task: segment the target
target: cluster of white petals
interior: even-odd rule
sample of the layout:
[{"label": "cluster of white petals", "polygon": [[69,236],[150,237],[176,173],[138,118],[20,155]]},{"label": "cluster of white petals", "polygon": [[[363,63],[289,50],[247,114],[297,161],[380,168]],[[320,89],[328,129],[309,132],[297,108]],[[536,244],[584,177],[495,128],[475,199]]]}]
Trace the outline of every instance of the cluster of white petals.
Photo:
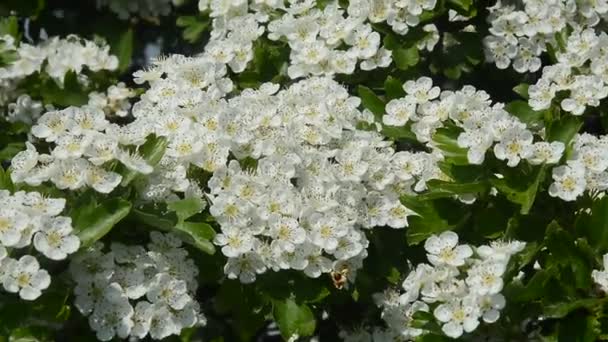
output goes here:
[{"label": "cluster of white petals", "polygon": [[50,144],[50,153],[39,153],[34,144],[26,142],[27,149],[15,155],[11,162],[11,178],[15,183],[24,182],[29,185],[36,186],[48,181],[52,182],[58,189],[76,190],[88,186],[101,193],[110,193],[121,181],[123,176],[111,170],[115,165],[115,161],[119,161],[130,169],[145,174],[152,173],[152,168],[138,153],[136,148],[144,143],[147,134],[142,136],[138,127],[132,125],[120,126],[107,120],[104,109],[93,105],[86,105],[82,107],[69,107],[62,110],[49,111],[42,115],[31,129],[31,135]]},{"label": "cluster of white petals", "polygon": [[22,94],[12,103],[7,104],[8,110],[5,116],[6,120],[10,122],[22,122],[28,125],[31,125],[37,121],[44,109],[42,105],[42,102],[34,100],[27,94]]},{"label": "cluster of white petals", "polygon": [[440,91],[439,87],[433,86],[431,78],[421,76],[419,80],[406,82],[403,87],[407,94],[404,98],[391,100],[386,107],[386,113],[383,117],[383,123],[390,126],[404,126],[409,124],[417,139],[432,149],[437,149],[437,142],[433,140],[438,129],[454,127],[459,131],[456,142],[459,147],[467,149],[467,161],[472,164],[480,164],[484,162],[487,151],[491,149],[497,159],[506,161],[508,166],[516,167],[522,159],[533,165],[558,163],[565,148],[563,143],[556,141],[550,142],[542,141],[539,133],[536,142],[534,140],[535,136],[529,128],[516,117],[507,112],[502,103],[492,103],[489,94],[482,90],[477,90],[468,84],[458,91]]},{"label": "cluster of white petals", "polygon": [[311,78],[294,84],[285,90],[278,91],[278,85],[264,84],[258,91],[248,90],[227,101],[225,114],[219,116],[219,123],[231,154],[243,161],[255,160],[255,164],[243,167],[235,159],[216,169],[208,183],[210,191],[211,212],[223,230],[214,241],[229,259],[224,270],[228,276],[249,283],[266,270],[297,269],[311,277],[348,267],[352,273],[361,266],[368,244],[364,229],[382,226],[401,228],[407,226],[407,216],[414,214],[400,203],[399,197],[403,192],[423,191],[427,180],[441,176],[436,164],[438,156],[424,152],[398,152],[376,132],[357,130],[357,122],[371,120],[370,113],[358,111],[359,99],[348,94],[345,88],[328,78]]},{"label": "cluster of white petals", "polygon": [[167,140],[167,148],[158,165],[140,190],[144,198],[152,200],[166,200],[175,192],[202,195],[194,170],[199,169],[213,174],[208,183],[211,213],[223,229],[215,240],[229,259],[224,270],[228,276],[246,282],[254,281],[256,275],[267,270],[297,269],[314,278],[350,263],[354,272],[366,255],[367,239],[363,229],[381,226],[400,228],[407,226],[407,216],[413,213],[399,202],[400,193],[425,190],[427,180],[443,177],[436,163],[442,156],[424,152],[398,152],[376,132],[357,129],[358,123],[373,121],[371,113],[359,111],[360,100],[349,95],[346,89],[330,78],[311,78],[294,84],[284,90],[271,83],[262,84],[257,90],[247,89],[231,97],[232,84],[225,76],[226,66],[205,55],[194,58],[175,56],[157,61],[153,68],[135,73],[137,82],[149,81],[150,88],[133,107],[134,122],[129,125],[140,128],[142,137],[151,134]]},{"label": "cluster of white petals", "polygon": [[549,194],[554,197],[558,197],[566,201],[572,201],[583,194],[585,191],[602,192],[608,189],[608,136],[604,135],[599,138],[590,134],[584,133],[575,135],[572,146],[572,151],[569,155],[565,165],[561,165],[553,168],[552,173],[553,182],[548,189]]},{"label": "cluster of white petals", "polygon": [[492,323],[497,321],[506,303],[505,298],[501,293],[504,283],[503,276],[506,270],[510,257],[519,252],[525,247],[525,243],[517,241],[493,241],[488,245],[484,245],[474,248],[465,244],[458,244],[458,235],[450,230],[437,235],[433,235],[426,240],[424,245],[430,264],[419,264],[409,274],[403,282],[401,291],[396,289],[389,289],[375,296],[376,302],[383,310],[382,317],[393,334],[402,340],[411,340],[426,332],[412,325],[415,313],[421,311],[432,313],[445,335],[457,339],[465,332],[473,332],[481,322]]},{"label": "cluster of white petals", "polygon": [[104,252],[102,243],[98,242],[82,251],[73,258],[69,268],[76,283],[75,290],[75,306],[83,315],[88,316],[89,323],[100,341],[109,341],[115,337],[144,339],[147,335],[154,339],[162,339],[171,335],[179,335],[182,329],[206,324],[206,319],[200,312],[200,308],[195,296],[198,286],[197,278],[199,271],[187,252],[181,245],[181,240],[174,235],[152,232],[147,249],[139,245],[129,246],[115,242],[111,244],[110,251]]},{"label": "cluster of white petals", "polygon": [[[512,63],[514,69],[519,73],[539,71],[541,65],[541,54],[549,50],[558,51],[565,49],[562,45],[563,34],[569,30],[574,30],[575,34],[587,29],[593,32],[593,28],[598,27],[608,11],[608,4],[605,0],[589,1],[561,0],[524,0],[519,2],[499,1],[493,6],[489,8],[490,12],[488,19],[490,25],[489,34],[484,40],[486,58],[488,62],[494,62],[499,69],[506,69]],[[581,55],[574,57],[578,60],[585,52],[569,46],[563,52],[567,54]],[[558,58],[561,63],[562,58]]]},{"label": "cluster of white petals", "polygon": [[598,107],[601,100],[608,97],[608,34],[602,32],[598,34],[592,29],[579,30],[571,33],[566,43],[565,50],[557,52],[558,63],[544,67],[542,71],[542,77],[528,89],[530,106],[536,110],[549,109],[553,100],[557,97],[559,92],[567,92],[567,97],[561,99],[560,104],[563,110],[574,115],[582,115],[588,107]]},{"label": "cluster of white petals", "polygon": [[[253,42],[266,32],[269,40],[286,42],[290,49],[290,61],[286,73],[292,78],[314,75],[352,74],[358,65],[361,70],[371,70],[381,67],[386,67],[392,62],[391,51],[381,47],[381,38],[379,33],[373,30],[372,24],[386,23],[398,34],[406,34],[410,28],[418,25],[423,11],[435,9],[436,0],[373,1],[365,0],[351,1],[345,9],[338,1],[330,1],[321,5],[316,1],[217,1],[201,0],[198,8],[213,17],[211,39],[205,50],[216,61],[228,64],[234,72],[241,72],[253,57]],[[434,25],[426,25],[424,29],[433,38],[437,32]]]},{"label": "cluster of white petals", "polygon": [[109,45],[100,45],[92,41],[85,40],[73,35],[64,38],[52,37],[36,45],[32,45],[22,42],[16,46],[12,37],[7,35],[0,38],[6,46],[11,46],[16,55],[16,59],[8,66],[0,68],[0,79],[16,80],[24,78],[37,72],[44,72],[59,83],[62,84],[66,73],[73,72],[80,74],[84,68],[94,71],[109,70],[115,70],[118,66],[118,58],[109,53]]},{"label": "cluster of white petals", "polygon": [[88,105],[94,107],[102,109],[107,117],[117,116],[120,117],[125,117],[129,115],[131,107],[130,99],[135,97],[135,91],[129,88],[122,82],[115,85],[111,85],[105,92],[96,92],[96,91],[89,93],[88,97],[89,97]]},{"label": "cluster of white petals", "polygon": [[[80,245],[80,240],[73,232],[71,218],[59,215],[65,207],[65,200],[61,198],[48,198],[37,192],[28,192],[20,191],[13,194],[6,190],[0,190],[0,281],[6,291],[19,294],[22,299],[31,300],[37,299],[50,284],[51,279],[47,271],[41,268],[36,257],[28,254],[21,254],[20,250],[33,244],[34,249],[51,260],[61,260],[66,259],[68,255],[77,251]],[[20,257],[16,259],[9,256],[19,253]]]}]

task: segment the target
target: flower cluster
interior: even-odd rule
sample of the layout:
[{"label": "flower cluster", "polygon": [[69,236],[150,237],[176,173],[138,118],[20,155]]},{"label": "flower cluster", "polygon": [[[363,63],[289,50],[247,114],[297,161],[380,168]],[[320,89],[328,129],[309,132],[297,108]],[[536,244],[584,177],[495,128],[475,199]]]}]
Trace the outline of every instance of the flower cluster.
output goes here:
[{"label": "flower cluster", "polygon": [[565,146],[560,142],[534,141],[534,134],[519,119],[506,111],[501,103],[492,104],[489,95],[482,90],[477,90],[472,86],[468,85],[457,91],[440,91],[427,76],[414,81],[407,81],[403,87],[407,94],[404,98],[391,100],[386,107],[386,113],[383,117],[383,123],[392,126],[402,126],[411,123],[411,128],[418,140],[432,149],[438,149],[433,137],[439,128],[456,126],[460,131],[457,138],[458,147],[467,148],[467,159],[472,164],[481,164],[485,159],[486,152],[493,147],[494,155],[500,160],[506,160],[509,167],[516,167],[523,158],[533,165],[557,163],[562,156]]},{"label": "flower cluster", "polygon": [[501,292],[504,282],[503,277],[510,257],[519,252],[525,247],[525,243],[517,241],[493,241],[489,244],[474,248],[465,244],[458,244],[458,235],[450,231],[429,237],[424,245],[430,264],[418,264],[402,283],[403,291],[390,289],[376,296],[377,304],[383,308],[382,316],[388,327],[404,340],[414,338],[424,333],[424,331],[411,325],[415,313],[421,311],[431,312],[447,336],[458,339],[464,332],[471,332],[478,327],[480,319],[487,323],[492,323],[497,321],[505,304],[505,299]]},{"label": "flower cluster", "polygon": [[221,226],[222,231],[214,240],[229,259],[224,270],[230,278],[238,278],[244,282],[253,282],[256,275],[267,270],[296,269],[313,278],[345,265],[354,272],[366,254],[368,242],[363,229],[384,226],[399,228],[407,226],[407,216],[414,214],[399,202],[399,193],[425,188],[426,180],[441,176],[436,164],[438,156],[427,153],[397,152],[375,132],[356,130],[357,121],[370,120],[368,114],[358,111],[359,99],[348,95],[347,91],[333,80],[326,78],[311,78],[276,93],[278,86],[266,83],[258,91],[247,90],[227,102],[228,110],[219,117],[232,154],[241,160],[256,159],[256,164],[244,169],[236,160],[216,169],[208,184],[210,190],[211,212]]},{"label": "flower cluster", "polygon": [[152,172],[152,168],[137,152],[128,149],[126,145],[142,145],[145,141],[145,137],[134,125],[119,126],[108,121],[102,108],[89,105],[81,107],[69,107],[65,109],[45,112],[31,129],[31,135],[54,145],[50,154],[39,153],[33,144],[26,142],[27,149],[17,154],[11,161],[11,177],[14,182],[23,182],[35,186],[50,180],[57,188],[74,190],[88,185],[100,193],[110,193],[121,181],[122,175],[104,168],[117,159],[129,169],[146,174]]},{"label": "flower cluster", "polygon": [[[0,79],[18,80],[37,72],[43,71],[59,83],[63,83],[65,74],[71,71],[80,74],[85,67],[92,71],[109,70],[115,70],[118,66],[118,57],[109,54],[109,45],[99,45],[92,41],[83,40],[73,34],[64,39],[53,37],[46,40],[37,45],[32,45],[22,42],[17,46],[13,46],[17,57],[9,66],[0,68]],[[13,41],[9,36],[5,36],[4,41]]]},{"label": "flower cluster", "polygon": [[121,82],[110,86],[105,93],[97,92],[91,92],[88,96],[89,98],[88,105],[92,107],[101,108],[107,117],[111,117],[113,115],[120,117],[126,117],[129,113],[131,108],[130,99],[135,97],[135,92],[131,89],[126,87],[125,83]]},{"label": "flower cluster", "polygon": [[572,151],[565,165],[561,165],[553,168],[552,173],[553,182],[548,189],[549,194],[554,197],[558,197],[566,201],[572,201],[584,193],[585,190],[592,191],[605,191],[608,187],[608,138],[605,134],[599,138],[589,134],[585,133],[584,134],[576,135],[572,147]]},{"label": "flower cluster", "polygon": [[168,58],[156,60],[151,68],[134,73],[136,83],[149,82],[150,88],[131,109],[135,120],[123,129],[138,132],[142,138],[152,134],[167,140],[167,148],[161,160],[140,190],[143,200],[165,200],[176,192],[201,193],[198,182],[187,179],[187,172],[190,166],[194,165],[210,172],[225,164],[228,157],[230,141],[225,135],[225,127],[220,125],[220,117],[229,110],[223,97],[233,89],[233,82],[226,77],[227,69],[226,65],[214,61],[205,55],[194,58],[187,58],[176,54]]},{"label": "flower cluster", "polygon": [[[225,2],[201,0],[198,7],[202,11],[209,11],[213,21],[212,39],[205,50],[217,61],[228,63],[233,71],[240,72],[253,57],[252,42],[266,31],[269,39],[274,41],[285,40],[291,49],[290,62],[287,72],[291,78],[314,75],[352,74],[358,63],[362,70],[372,70],[379,67],[387,67],[392,61],[391,52],[380,46],[381,36],[373,30],[371,24],[386,22],[397,34],[406,34],[409,28],[418,25],[422,11],[431,10],[436,6],[436,0],[414,1],[371,1],[367,0],[351,1],[346,9],[337,1],[331,1],[323,6],[314,1],[293,2],[275,1],[252,2],[246,1]],[[429,24],[424,29],[431,37],[431,46],[436,33],[435,25]]]},{"label": "flower cluster", "polygon": [[[356,125],[361,121],[371,121],[371,113],[358,111],[360,99],[349,96],[345,88],[328,78],[314,78],[299,82],[281,92],[276,84],[264,84],[257,90],[247,89],[237,96],[228,99],[224,97],[231,89],[231,83],[224,78],[225,65],[210,61],[208,56],[190,58],[174,57],[159,61],[155,68],[136,73],[137,80],[150,82],[151,87],[133,107],[134,122],[129,125],[141,128],[143,136],[151,134],[167,139],[167,148],[159,163],[141,190],[146,199],[167,200],[173,192],[201,193],[195,178],[188,178],[188,170],[199,168],[214,174],[209,182],[211,211],[223,229],[215,240],[229,259],[225,269],[228,276],[248,283],[255,280],[255,275],[270,269],[276,270],[290,268],[301,270],[313,278],[326,273],[348,261],[360,263],[368,243],[362,228],[379,226],[404,227],[411,212],[398,201],[401,191],[423,190],[427,179],[442,177],[436,163],[440,156],[427,153],[396,152],[378,133],[358,130]],[[231,155],[242,161],[255,160],[253,169],[243,169]]]},{"label": "flower cluster", "polygon": [[96,332],[98,340],[109,341],[116,336],[120,338],[131,337],[141,339],[148,335],[154,339],[161,339],[171,335],[179,335],[182,329],[205,324],[207,319],[200,313],[199,303],[194,298],[198,285],[197,280],[198,270],[185,249],[181,247],[181,240],[174,235],[152,232],[146,249],[141,246],[127,246],[120,243],[112,243],[108,252],[103,253],[103,244],[99,242],[84,250],[74,257],[70,266],[71,273],[77,284],[74,290],[76,296],[75,305],[82,314],[88,316],[90,326]]},{"label": "flower cluster", "polygon": [[26,124],[31,125],[37,121],[44,109],[41,102],[33,100],[29,95],[23,94],[17,98],[15,102],[8,104],[8,111],[5,117],[10,122],[22,122]]},{"label": "flower cluster", "polygon": [[601,100],[608,97],[608,36],[605,31],[597,35],[593,29],[575,30],[569,37],[565,50],[557,53],[558,63],[544,67],[542,73],[542,77],[528,89],[530,106],[536,110],[542,110],[550,108],[552,102],[557,96],[559,92],[568,92],[568,97],[561,99],[561,109],[575,115],[582,115],[588,107],[598,107]]},{"label": "flower cluster", "polygon": [[[523,0],[520,7],[513,5],[509,2],[498,1],[495,6],[489,8],[490,12],[488,19],[490,24],[489,35],[484,40],[486,59],[490,62],[494,62],[499,69],[506,69],[512,63],[515,70],[520,73],[538,71],[541,66],[540,55],[551,47],[554,51],[560,49],[560,34],[570,28],[579,31],[596,26],[608,11],[608,4],[604,1],[580,1],[558,0],[543,1],[535,0]],[[568,46],[567,53],[576,55],[580,52]]]},{"label": "flower cluster", "polygon": [[42,291],[50,285],[50,276],[46,270],[41,269],[36,257],[26,254],[17,259],[10,258],[7,253],[16,254],[18,250],[29,246],[33,243],[35,250],[52,260],[64,260],[68,255],[77,251],[80,245],[80,241],[73,231],[70,217],[58,216],[63,210],[65,205],[65,200],[60,198],[47,198],[37,192],[27,192],[19,191],[12,195],[7,190],[0,190],[0,281],[6,291],[19,294],[22,299],[33,300],[39,297]]},{"label": "flower cluster", "polygon": [[244,71],[249,61],[253,59],[254,54],[253,49],[253,44],[264,32],[265,28],[261,25],[268,20],[268,15],[260,11],[270,9],[263,6],[257,6],[252,1],[251,8],[256,12],[252,13],[248,12],[249,6],[247,1],[222,2],[216,1],[201,0],[199,3],[199,10],[203,12],[208,12],[212,20],[212,28],[210,34],[210,41],[206,44],[204,54],[211,60],[219,64],[224,64],[230,67],[233,72],[238,73]]}]

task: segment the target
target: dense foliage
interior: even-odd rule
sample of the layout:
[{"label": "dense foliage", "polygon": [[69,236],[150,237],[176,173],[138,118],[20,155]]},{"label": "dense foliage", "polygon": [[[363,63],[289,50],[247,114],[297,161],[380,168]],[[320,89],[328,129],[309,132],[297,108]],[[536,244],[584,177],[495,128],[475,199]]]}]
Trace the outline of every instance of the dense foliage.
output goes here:
[{"label": "dense foliage", "polygon": [[604,0],[98,0],[78,1],[4,0],[0,7],[0,337],[6,341],[155,340],[180,341],[445,341],[453,339],[480,341],[594,341],[608,339],[608,156],[608,2]]}]

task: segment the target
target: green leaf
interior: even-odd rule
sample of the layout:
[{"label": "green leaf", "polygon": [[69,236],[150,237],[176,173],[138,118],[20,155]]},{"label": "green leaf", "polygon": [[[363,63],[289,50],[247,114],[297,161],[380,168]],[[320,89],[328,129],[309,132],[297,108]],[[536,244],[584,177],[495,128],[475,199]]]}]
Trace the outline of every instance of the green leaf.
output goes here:
[{"label": "green leaf", "polygon": [[384,88],[386,95],[387,99],[390,100],[404,97],[406,94],[403,88],[403,82],[389,75],[386,79],[384,83]]},{"label": "green leaf", "polygon": [[0,160],[11,160],[15,155],[21,151],[25,150],[25,143],[23,142],[14,142],[7,144],[5,147],[0,150]]},{"label": "green leaf", "polygon": [[131,64],[131,60],[133,51],[134,39],[134,33],[132,28],[128,28],[127,30],[121,33],[119,38],[115,44],[111,45],[111,52],[118,57],[119,62],[118,71],[123,72],[127,70]]},{"label": "green leaf", "polygon": [[529,126],[542,124],[545,116],[545,111],[536,111],[532,109],[526,101],[517,100],[509,103],[505,106],[505,110],[516,117]]},{"label": "green leaf", "polygon": [[553,123],[549,128],[547,136],[547,141],[561,141],[567,146],[573,138],[579,131],[583,124],[582,119],[578,117],[570,115],[565,115],[558,121]]},{"label": "green leaf", "polygon": [[447,8],[452,9],[456,11],[460,14],[465,16],[469,16],[474,13],[472,12],[476,9],[472,6],[473,4],[473,0],[447,0],[446,4]]},{"label": "green leaf", "polygon": [[418,64],[420,58],[417,46],[414,45],[408,48],[398,48],[393,50],[392,53],[393,59],[397,68],[402,70],[406,70]]},{"label": "green leaf", "polygon": [[381,99],[370,89],[364,86],[359,85],[357,89],[358,91],[358,95],[361,99],[363,107],[371,111],[376,119],[377,122],[382,122],[382,117],[385,112],[385,102]]},{"label": "green leaf", "polygon": [[88,91],[86,91],[85,87],[79,83],[76,73],[72,71],[68,71],[65,75],[62,86],[51,79],[46,79],[42,84],[41,96],[42,96],[45,103],[49,103],[63,107],[74,106],[82,106],[88,102]]},{"label": "green leaf", "polygon": [[[164,154],[166,148],[168,144],[168,140],[163,137],[157,137],[153,135],[149,135],[145,143],[141,146],[138,153],[143,157],[147,164],[153,167],[156,166]],[[125,187],[139,175],[139,173],[133,170],[129,169],[123,165],[121,165],[121,172],[120,172],[123,177],[121,184],[121,186]]]},{"label": "green leaf", "polygon": [[164,231],[171,231],[175,227],[178,222],[177,215],[173,212],[169,212],[163,209],[163,210],[156,209],[150,206],[145,206],[134,208],[131,212],[131,217],[137,221]]},{"label": "green leaf", "polygon": [[510,259],[507,269],[505,273],[504,278],[508,280],[517,275],[519,271],[530,264],[534,261],[537,254],[540,249],[538,242],[528,242],[522,251],[516,254],[512,257]]},{"label": "green leaf", "polygon": [[407,208],[415,212],[419,216],[412,216],[408,218],[407,241],[409,245],[415,245],[425,240],[430,236],[451,229],[447,219],[440,216],[439,212],[432,201],[422,201],[415,197],[402,196],[401,201]]},{"label": "green leaf", "polygon": [[296,279],[293,286],[293,292],[295,299],[298,303],[317,303],[321,301],[330,295],[330,291],[327,286],[330,283],[320,278],[312,278],[305,276],[303,276]]},{"label": "green leaf", "polygon": [[510,284],[508,288],[505,291],[505,296],[514,302],[521,303],[528,303],[532,301],[543,297],[547,289],[547,285],[552,276],[552,272],[541,269],[534,273],[528,282],[524,285],[517,281]]},{"label": "green leaf", "polygon": [[516,170],[517,174],[511,175],[504,175],[504,179],[492,178],[490,181],[495,188],[501,193],[506,196],[508,200],[521,206],[520,213],[525,215],[529,213],[535,200],[541,180],[545,178],[546,166],[542,166],[534,167],[530,173],[526,174],[519,172],[521,170]]},{"label": "green leaf", "polygon": [[19,31],[18,20],[16,16],[7,16],[9,17],[1,18],[0,21],[0,36],[7,35],[9,35],[16,39],[20,38],[19,37]]},{"label": "green leaf", "polygon": [[204,208],[206,204],[203,199],[195,197],[189,197],[189,198],[173,201],[167,203],[167,209],[175,211],[180,221],[184,221],[189,218],[196,214],[201,212]]},{"label": "green leaf", "polygon": [[513,91],[517,94],[521,96],[523,98],[527,100],[529,97],[528,93],[529,85],[530,84],[525,83],[521,83],[513,88]]},{"label": "green leaf", "polygon": [[573,301],[563,302],[552,304],[545,306],[543,311],[545,315],[549,318],[555,318],[557,319],[562,318],[574,311],[583,308],[592,311],[596,309],[600,306],[604,305],[606,299],[590,298],[586,298]]},{"label": "green leaf", "polygon": [[443,127],[438,129],[437,129],[432,138],[438,148],[442,150],[444,155],[449,162],[449,163],[459,165],[470,165],[467,155],[467,149],[459,147],[457,141],[460,132],[458,128],[454,127]]},{"label": "green leaf", "polygon": [[183,38],[190,43],[194,43],[198,42],[202,35],[210,24],[210,19],[205,17],[197,16],[182,16],[177,18],[176,25],[179,27],[185,28],[182,34]]},{"label": "green leaf", "polygon": [[6,171],[4,168],[0,167],[0,189],[3,189],[8,190],[12,192],[14,191],[14,185],[10,176],[10,171],[7,169]]},{"label": "green leaf", "polygon": [[585,217],[584,224],[577,224],[578,228],[584,232],[591,246],[599,253],[604,253],[608,248],[608,197],[603,197],[593,202],[590,215],[586,213],[581,213],[581,217]]},{"label": "green leaf", "polygon": [[89,246],[104,236],[119,222],[128,215],[131,209],[131,202],[118,198],[113,198],[102,202],[98,205],[92,202],[76,209],[72,214],[74,228],[81,241],[82,246]]},{"label": "green leaf", "polygon": [[402,127],[383,125],[381,132],[381,134],[390,139],[394,140],[398,140],[405,139],[410,140],[414,142],[418,142],[415,134],[411,130],[411,125],[407,124]]},{"label": "green leaf", "polygon": [[570,287],[574,286],[580,289],[588,289],[591,285],[591,278],[592,266],[587,253],[578,246],[572,234],[561,227],[556,221],[552,221],[547,227],[546,233],[545,244],[550,254],[550,259],[547,260],[549,267],[554,267],[559,269],[559,276],[564,287]]},{"label": "green leaf", "polygon": [[210,241],[215,235],[215,231],[209,224],[200,222],[179,222],[175,227],[178,231],[183,232],[187,234],[189,238],[185,239],[186,242],[191,244],[206,253],[211,255],[215,253],[215,246]]},{"label": "green leaf", "polygon": [[593,342],[598,341],[598,335],[601,333],[600,324],[594,315],[585,315],[580,312],[576,312],[559,321],[558,328],[558,341],[577,342]]},{"label": "green leaf", "polygon": [[316,320],[312,311],[308,305],[304,304],[298,305],[292,298],[279,301],[273,301],[273,316],[284,339],[288,339],[292,336],[296,334],[301,337],[306,336],[310,336],[315,332],[316,326]]},{"label": "green leaf", "polygon": [[489,184],[485,182],[476,182],[466,183],[448,182],[434,179],[427,182],[427,184],[430,193],[437,191],[449,193],[453,195],[466,194],[474,194],[484,192],[488,190]]}]

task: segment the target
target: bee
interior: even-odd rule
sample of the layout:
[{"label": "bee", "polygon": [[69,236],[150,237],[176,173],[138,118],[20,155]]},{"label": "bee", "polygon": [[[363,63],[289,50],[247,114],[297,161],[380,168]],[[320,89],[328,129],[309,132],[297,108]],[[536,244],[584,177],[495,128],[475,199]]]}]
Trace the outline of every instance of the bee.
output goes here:
[{"label": "bee", "polygon": [[334,287],[339,290],[343,289],[348,280],[348,278],[349,270],[348,265],[342,265],[339,269],[331,272],[330,275],[332,279]]}]

